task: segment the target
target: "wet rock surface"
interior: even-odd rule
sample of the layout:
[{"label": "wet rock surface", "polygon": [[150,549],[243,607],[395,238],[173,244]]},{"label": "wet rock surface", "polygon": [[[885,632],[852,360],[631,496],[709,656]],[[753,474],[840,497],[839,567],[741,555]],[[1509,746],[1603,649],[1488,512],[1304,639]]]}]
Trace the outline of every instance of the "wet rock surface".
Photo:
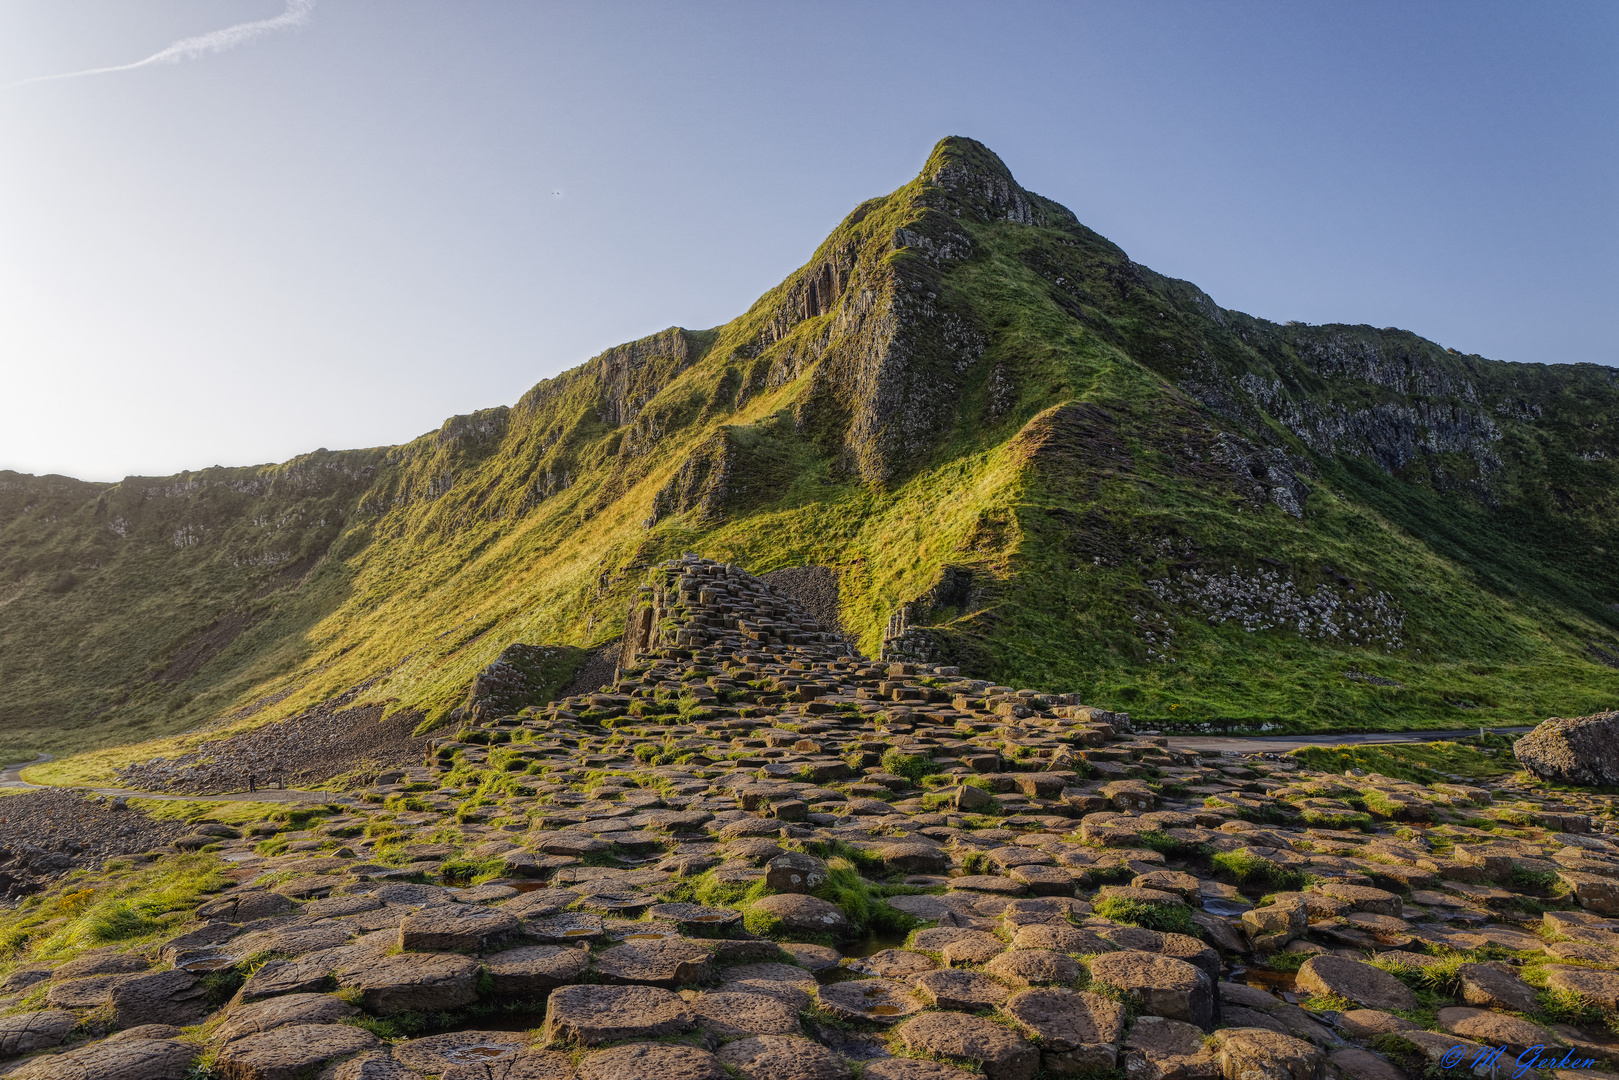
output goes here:
[{"label": "wet rock surface", "polygon": [[[381,774],[356,802],[234,828],[200,820],[167,826],[165,853],[129,872],[192,864],[219,875],[193,909],[161,914],[141,943],[21,953],[0,975],[0,1071],[24,1077],[183,1077],[207,1060],[216,1078],[321,1076],[322,1080],[543,1080],[755,1077],[896,1080],[1018,1079],[1123,1073],[1127,1080],[1380,1080],[1423,1075],[1452,1046],[1545,1044],[1618,1067],[1610,1026],[1619,1008],[1619,846],[1608,796],[1309,772],[1293,759],[1231,758],[1180,751],[1075,698],[996,686],[946,667],[860,658],[797,603],[734,568],[688,558],[656,569],[645,602],[659,615],[618,646],[615,679],[511,716],[489,715],[424,743],[425,757]],[[69,905],[71,883],[57,872],[40,904]]]}]

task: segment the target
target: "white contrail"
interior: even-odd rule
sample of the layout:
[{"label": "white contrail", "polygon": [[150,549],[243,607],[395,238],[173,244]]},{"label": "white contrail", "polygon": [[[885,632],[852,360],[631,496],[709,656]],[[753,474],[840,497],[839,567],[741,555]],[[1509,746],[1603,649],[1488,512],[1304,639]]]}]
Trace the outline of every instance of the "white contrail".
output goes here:
[{"label": "white contrail", "polygon": [[1,89],[8,89],[33,83],[132,70],[160,63],[174,63],[228,50],[264,34],[307,25],[316,0],[288,0],[285,12],[271,18],[239,24],[205,34],[180,40],[148,58],[129,64],[28,78],[5,85]]}]

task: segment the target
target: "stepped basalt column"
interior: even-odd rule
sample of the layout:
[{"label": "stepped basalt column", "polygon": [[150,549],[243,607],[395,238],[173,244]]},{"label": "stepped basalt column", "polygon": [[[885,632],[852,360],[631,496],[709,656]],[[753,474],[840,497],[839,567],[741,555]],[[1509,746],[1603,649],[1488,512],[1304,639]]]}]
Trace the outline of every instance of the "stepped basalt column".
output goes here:
[{"label": "stepped basalt column", "polygon": [[839,634],[827,632],[804,606],[739,567],[689,555],[662,564],[632,602],[620,651],[620,665],[627,667],[643,654],[667,649],[791,647],[806,659],[825,660],[855,655]]}]

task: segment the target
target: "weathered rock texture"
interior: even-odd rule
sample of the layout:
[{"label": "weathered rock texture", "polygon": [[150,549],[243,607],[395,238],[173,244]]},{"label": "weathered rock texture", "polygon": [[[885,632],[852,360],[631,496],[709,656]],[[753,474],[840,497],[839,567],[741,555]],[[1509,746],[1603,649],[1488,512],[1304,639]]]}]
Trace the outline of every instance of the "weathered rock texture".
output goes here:
[{"label": "weathered rock texture", "polygon": [[1542,723],[1514,744],[1514,755],[1528,769],[1545,780],[1585,786],[1619,786],[1619,712],[1605,712],[1595,715],[1569,719],[1554,717]]}]

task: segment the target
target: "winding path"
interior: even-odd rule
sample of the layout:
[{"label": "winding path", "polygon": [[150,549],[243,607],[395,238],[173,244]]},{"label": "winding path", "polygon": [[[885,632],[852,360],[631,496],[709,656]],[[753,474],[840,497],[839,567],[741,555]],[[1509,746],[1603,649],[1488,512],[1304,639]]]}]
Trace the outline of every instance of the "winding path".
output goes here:
[{"label": "winding path", "polygon": [[[1446,741],[1478,736],[1478,728],[1440,731],[1430,730],[1283,736],[1168,736],[1170,747],[1188,750],[1216,750],[1240,753],[1281,753],[1307,746],[1363,745]],[[1521,734],[1533,730],[1532,726],[1484,728],[1491,734]]]},{"label": "winding path", "polygon": [[326,802],[348,805],[355,802],[354,797],[346,794],[314,790],[290,789],[263,789],[250,793],[245,791],[208,794],[162,793],[132,789],[70,785],[42,785],[25,781],[21,775],[23,769],[53,760],[53,755],[42,753],[30,761],[9,764],[0,769],[0,788],[14,788],[37,789],[62,786],[82,789],[106,796],[174,801],[221,802],[277,802],[281,803]]}]

